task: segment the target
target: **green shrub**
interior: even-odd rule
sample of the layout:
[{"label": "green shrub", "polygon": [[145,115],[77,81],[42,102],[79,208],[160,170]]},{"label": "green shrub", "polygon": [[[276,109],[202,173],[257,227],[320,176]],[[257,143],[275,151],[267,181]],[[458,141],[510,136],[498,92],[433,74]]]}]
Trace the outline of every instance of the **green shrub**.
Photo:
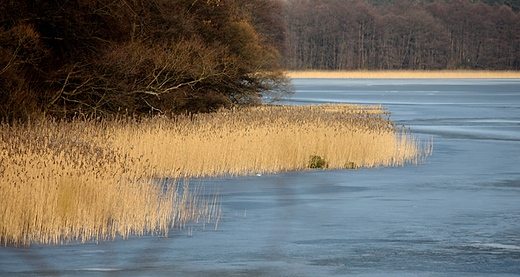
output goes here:
[{"label": "green shrub", "polygon": [[309,159],[308,166],[308,168],[312,168],[316,169],[323,168],[328,168],[328,164],[321,156],[315,155],[311,155]]},{"label": "green shrub", "polygon": [[346,162],[344,166],[345,169],[358,169],[358,166],[353,162]]}]

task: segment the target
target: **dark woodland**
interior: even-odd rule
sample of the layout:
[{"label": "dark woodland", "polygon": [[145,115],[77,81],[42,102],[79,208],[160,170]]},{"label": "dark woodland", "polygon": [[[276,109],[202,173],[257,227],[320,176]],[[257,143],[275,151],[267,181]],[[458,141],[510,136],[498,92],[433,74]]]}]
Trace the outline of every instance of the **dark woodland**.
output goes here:
[{"label": "dark woodland", "polygon": [[79,115],[99,116],[121,113],[134,115],[206,112],[232,105],[246,105],[258,103],[267,97],[273,99],[291,91],[290,82],[284,77],[280,61],[285,39],[282,3],[272,0],[53,0],[44,1],[22,0],[0,0],[0,118],[17,119],[37,114],[64,117]]},{"label": "dark woodland", "polygon": [[292,92],[290,81],[284,75],[284,70],[324,69],[328,70],[387,69],[467,69],[516,70],[520,68],[520,33],[519,0],[440,0],[436,1],[388,0],[92,0],[0,0],[0,118],[9,120],[39,116],[69,117],[78,115],[101,116],[123,113],[134,115],[193,113],[213,111],[221,107],[256,104],[286,96]]},{"label": "dark woodland", "polygon": [[346,0],[287,0],[286,5],[286,21],[289,40],[289,50],[286,56],[286,65],[293,70],[317,69],[324,70],[384,70],[389,69],[432,70],[444,69],[497,70],[520,70],[520,17],[518,13],[520,2],[516,0],[488,1],[476,1],[460,0],[438,1]]}]

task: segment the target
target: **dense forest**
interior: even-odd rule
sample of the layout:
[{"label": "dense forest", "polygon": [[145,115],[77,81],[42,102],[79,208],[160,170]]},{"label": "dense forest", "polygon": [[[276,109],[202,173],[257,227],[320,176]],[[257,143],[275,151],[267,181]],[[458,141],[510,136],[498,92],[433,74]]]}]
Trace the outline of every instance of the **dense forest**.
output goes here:
[{"label": "dense forest", "polygon": [[254,104],[282,97],[292,92],[290,81],[284,76],[284,70],[319,69],[339,70],[354,69],[481,69],[520,70],[520,0],[152,0],[50,0],[44,1],[22,0],[0,0],[0,118],[14,119],[37,115],[63,116],[116,114],[122,112],[133,115],[205,112],[235,105]]},{"label": "dense forest", "polygon": [[[467,0],[468,2],[473,3],[484,3],[490,5],[506,5],[510,7],[512,9],[517,12],[520,8],[520,0]],[[438,1],[439,0],[363,0],[366,2],[370,4],[377,5],[381,5],[390,4],[398,2],[417,2],[430,3]],[[451,0],[441,0],[447,2]]]},{"label": "dense forest", "polygon": [[469,69],[520,70],[520,16],[518,12],[520,0],[490,0],[476,1],[460,0],[438,1],[356,0],[287,0],[285,21],[287,26],[289,51],[286,56],[286,65],[293,70],[315,69],[336,70],[375,69]]},{"label": "dense forest", "polygon": [[290,82],[283,75],[280,53],[284,50],[285,37],[282,4],[275,0],[52,0],[43,1],[23,0],[1,0],[0,5],[0,118],[16,119],[34,115],[72,116],[82,114],[96,116],[123,112],[130,114],[205,112],[236,104],[255,104],[268,97],[272,99],[291,91]]}]

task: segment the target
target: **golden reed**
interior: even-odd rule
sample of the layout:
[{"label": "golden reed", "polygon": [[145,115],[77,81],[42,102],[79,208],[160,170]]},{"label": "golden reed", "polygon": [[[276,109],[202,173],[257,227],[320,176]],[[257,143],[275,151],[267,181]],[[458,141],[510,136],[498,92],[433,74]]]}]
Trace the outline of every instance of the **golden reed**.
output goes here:
[{"label": "golden reed", "polygon": [[224,110],[208,114],[184,115],[170,117],[160,116],[138,120],[129,118],[105,120],[75,120],[64,122],[48,119],[37,120],[23,124],[1,124],[0,129],[0,202],[3,206],[0,215],[0,240],[2,244],[28,245],[32,243],[61,243],[71,240],[90,240],[113,239],[118,235],[125,237],[131,234],[157,233],[165,234],[173,227],[201,219],[205,223],[215,219],[217,226],[220,215],[217,199],[199,199],[197,190],[191,192],[186,183],[165,186],[165,178],[186,178],[231,175],[245,175],[307,169],[310,157],[320,156],[331,169],[402,165],[407,162],[415,162],[429,154],[429,146],[424,146],[408,132],[395,125],[388,117],[388,112],[379,106],[366,107],[353,105],[312,105],[308,106],[265,106]]},{"label": "golden reed", "polygon": [[134,157],[139,157],[153,165],[154,175],[173,178],[186,178],[231,175],[257,174],[306,169],[310,156],[321,155],[328,163],[330,168],[343,168],[345,163],[352,162],[361,167],[389,166],[400,165],[408,161],[415,161],[423,154],[417,140],[410,134],[400,129],[389,119],[385,110],[378,106],[368,107],[343,105],[295,106],[264,106],[220,111],[215,113],[180,116],[170,119],[166,117],[156,117],[137,123],[127,122],[124,128],[118,128],[108,140],[111,144],[119,146],[122,152]]},{"label": "golden reed", "polygon": [[520,71],[500,71],[478,70],[369,70],[336,71],[314,70],[310,70],[306,71],[290,71],[286,72],[289,78],[335,78],[358,79],[516,79],[520,78]]},{"label": "golden reed", "polygon": [[45,119],[21,125],[14,124],[10,126],[6,124],[0,125],[0,201],[2,208],[0,215],[0,245],[23,245],[27,246],[31,243],[62,243],[72,240],[80,241],[113,239],[118,235],[124,237],[134,234],[154,233],[167,236],[168,230],[178,225],[183,226],[187,221],[210,220],[218,220],[217,204],[211,199],[204,199],[197,196],[196,188],[190,192],[187,183],[164,185],[164,180],[150,178],[151,165],[137,157],[132,157],[120,151],[117,146],[106,142],[114,128],[119,128],[116,121],[111,122],[85,121],[59,122],[49,119]]}]

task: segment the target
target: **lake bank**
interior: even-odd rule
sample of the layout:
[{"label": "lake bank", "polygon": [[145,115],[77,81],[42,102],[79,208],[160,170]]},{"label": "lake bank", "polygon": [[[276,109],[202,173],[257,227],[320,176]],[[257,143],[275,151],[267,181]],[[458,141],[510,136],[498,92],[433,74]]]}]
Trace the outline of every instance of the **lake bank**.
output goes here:
[{"label": "lake bank", "polygon": [[39,275],[82,276],[125,275],[144,276],[375,276],[483,276],[518,276],[520,247],[520,172],[518,168],[520,161],[520,80],[336,80],[294,79],[296,93],[287,104],[302,105],[328,103],[354,103],[387,107],[392,113],[392,121],[406,125],[416,136],[434,139],[434,152],[420,165],[407,164],[401,167],[366,168],[355,170],[309,170],[248,177],[225,177],[200,179],[206,188],[217,188],[223,207],[217,231],[200,225],[189,225],[186,229],[172,231],[166,236],[146,236],[95,243],[70,243],[66,245],[33,245],[29,248],[0,247],[0,276],[30,276]]},{"label": "lake bank", "polygon": [[175,225],[198,220],[199,210],[206,210],[205,206],[192,210],[191,202],[197,202],[196,195],[181,195],[175,186],[169,186],[165,194],[161,186],[165,179],[260,175],[289,171],[322,168],[333,169],[390,166],[401,166],[409,162],[416,164],[429,154],[428,148],[421,146],[419,141],[389,119],[388,112],[379,106],[336,105],[277,106],[264,106],[223,110],[207,114],[181,115],[174,117],[158,116],[141,120],[123,119],[55,121],[49,118],[12,126],[6,124],[0,125],[0,162],[7,164],[5,168],[0,167],[0,201],[6,209],[0,215],[0,243],[28,246],[32,243],[60,243],[71,240],[96,241],[134,234],[158,233],[165,234]]},{"label": "lake bank", "polygon": [[340,79],[422,79],[516,79],[520,78],[520,71],[501,71],[479,70],[378,70],[374,71],[362,70],[343,71],[311,70],[306,71],[287,71],[286,73],[289,78],[295,79],[306,78],[321,79],[325,78]]}]

